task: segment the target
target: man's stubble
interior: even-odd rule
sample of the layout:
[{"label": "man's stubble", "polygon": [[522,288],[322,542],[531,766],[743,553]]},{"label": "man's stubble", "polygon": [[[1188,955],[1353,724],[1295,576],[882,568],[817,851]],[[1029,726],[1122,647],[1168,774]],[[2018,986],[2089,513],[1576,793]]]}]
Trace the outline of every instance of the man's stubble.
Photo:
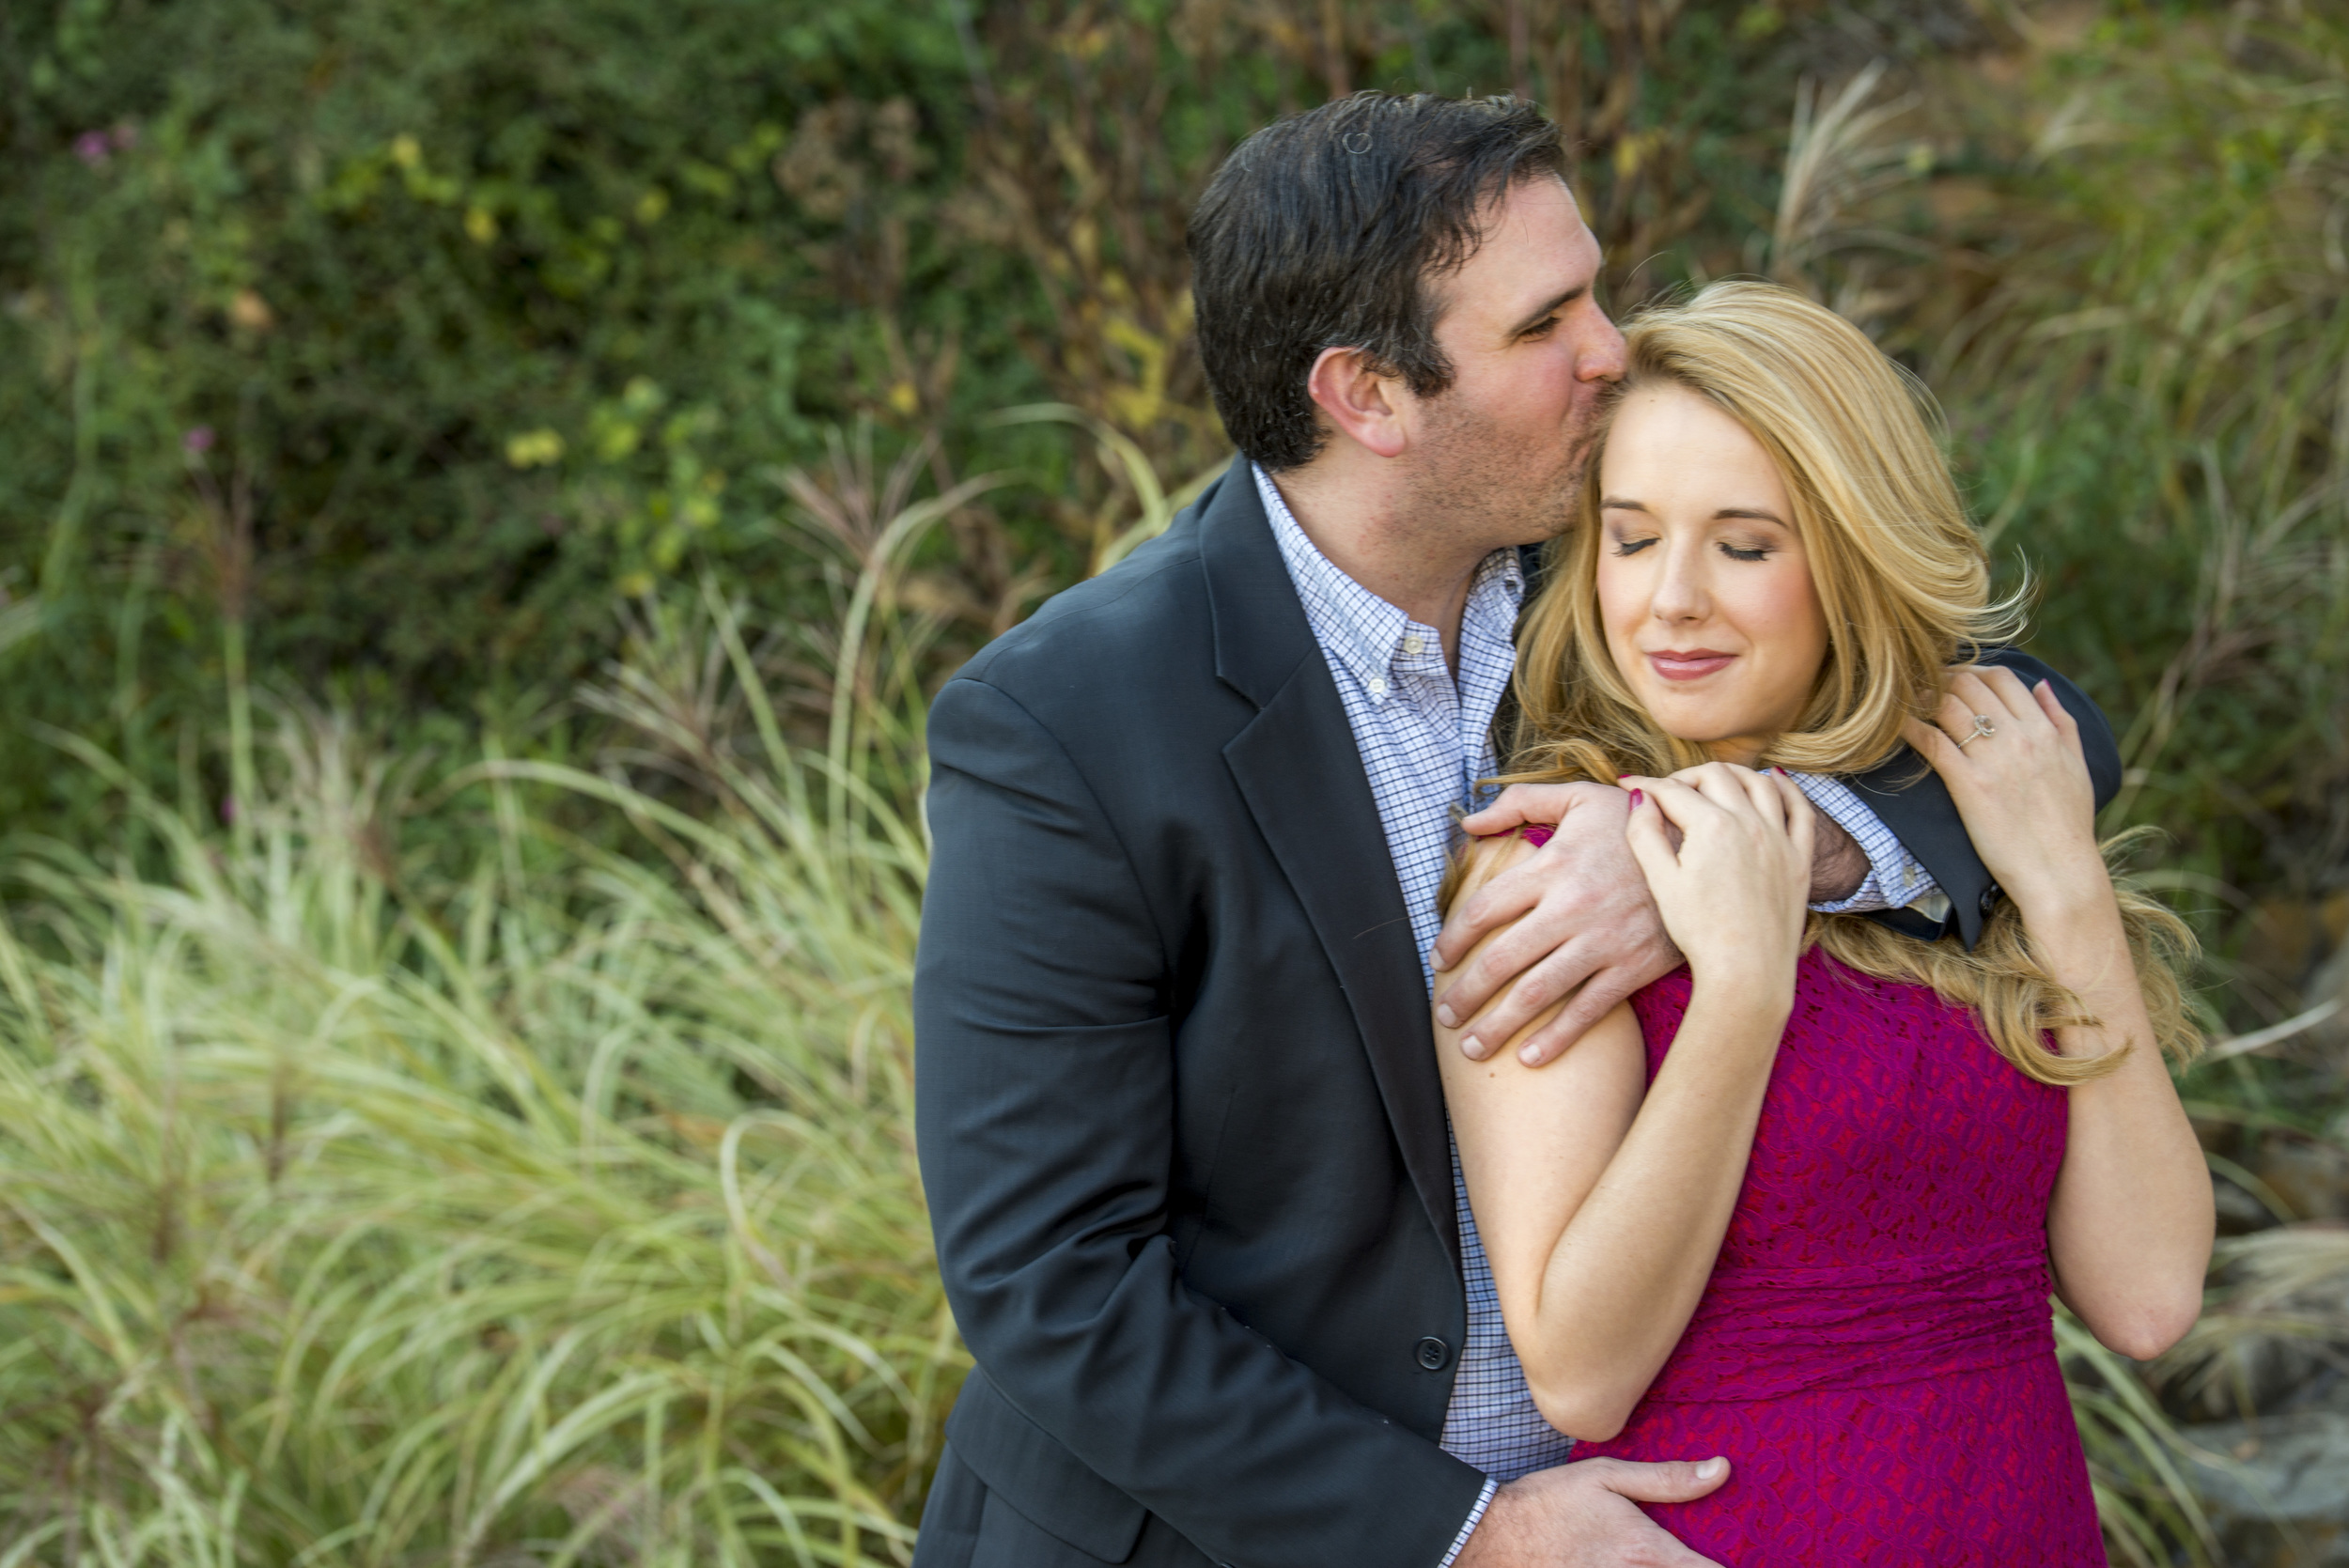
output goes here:
[{"label": "man's stubble", "polygon": [[1598,410],[1582,411],[1552,443],[1532,446],[1455,392],[1439,396],[1427,402],[1428,421],[1405,489],[1412,516],[1425,532],[1465,544],[1473,541],[1482,551],[1542,543],[1565,532],[1575,520],[1578,500],[1598,424]]}]

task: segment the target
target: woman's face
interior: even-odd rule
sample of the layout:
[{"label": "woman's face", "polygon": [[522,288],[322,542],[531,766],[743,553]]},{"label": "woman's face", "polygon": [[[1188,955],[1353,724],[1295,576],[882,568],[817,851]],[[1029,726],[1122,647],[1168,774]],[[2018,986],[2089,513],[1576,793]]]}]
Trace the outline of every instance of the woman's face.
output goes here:
[{"label": "woman's face", "polygon": [[1669,386],[1633,392],[1617,411],[1601,459],[1601,541],[1596,579],[1599,608],[1611,657],[1648,713],[1669,735],[1705,746],[1717,759],[1751,764],[1770,738],[1798,719],[1828,653],[1828,629],[1782,478],[1769,454],[1738,422],[1695,393]]}]

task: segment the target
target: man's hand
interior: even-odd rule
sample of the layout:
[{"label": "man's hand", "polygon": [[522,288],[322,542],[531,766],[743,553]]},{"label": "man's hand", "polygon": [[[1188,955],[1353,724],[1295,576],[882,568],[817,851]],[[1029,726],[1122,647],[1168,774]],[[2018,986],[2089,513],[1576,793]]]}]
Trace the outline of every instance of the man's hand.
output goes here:
[{"label": "man's hand", "polygon": [[1539,1471],[1501,1486],[1455,1561],[1455,1568],[1719,1568],[1684,1546],[1636,1506],[1637,1501],[1675,1502],[1691,1500],[1712,1492],[1726,1480],[1731,1466],[1718,1456],[1699,1464],[1684,1462],[1647,1464],[1598,1458]]},{"label": "man's hand", "polygon": [[[1464,821],[1465,830],[1479,836],[1507,831],[1529,822],[1556,824],[1556,836],[1522,862],[1499,875],[1455,908],[1432,953],[1433,967],[1449,977],[1438,995],[1439,1016],[1447,1028],[1474,1017],[1476,1031],[1461,1039],[1461,1048],[1472,1060],[1484,1060],[1560,998],[1573,997],[1557,1017],[1523,1043],[1517,1054],[1530,1066],[1552,1061],[1635,990],[1674,970],[1682,959],[1669,939],[1624,834],[1628,797],[1611,786],[1579,784],[1512,786],[1492,805]],[[1457,975],[1448,973],[1485,936],[1508,927]],[[1488,1017],[1478,1014],[1507,986]]]}]

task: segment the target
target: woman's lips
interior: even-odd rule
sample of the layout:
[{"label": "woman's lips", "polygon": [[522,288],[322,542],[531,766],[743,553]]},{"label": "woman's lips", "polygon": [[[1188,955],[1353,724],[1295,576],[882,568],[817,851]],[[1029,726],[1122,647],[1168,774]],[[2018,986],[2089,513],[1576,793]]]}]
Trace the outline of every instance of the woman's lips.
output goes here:
[{"label": "woman's lips", "polygon": [[1679,682],[1697,680],[1726,668],[1737,656],[1707,649],[1652,651],[1645,656],[1656,673],[1663,679]]}]

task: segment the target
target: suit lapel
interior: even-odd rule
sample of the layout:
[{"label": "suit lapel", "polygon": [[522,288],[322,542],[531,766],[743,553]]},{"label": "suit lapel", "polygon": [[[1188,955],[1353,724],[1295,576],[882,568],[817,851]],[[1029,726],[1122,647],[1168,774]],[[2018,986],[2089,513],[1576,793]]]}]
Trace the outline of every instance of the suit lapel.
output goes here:
[{"label": "suit lapel", "polygon": [[1458,1238],[1450,1150],[1420,959],[1377,810],[1340,695],[1304,615],[1243,460],[1201,503],[1201,553],[1215,614],[1219,676],[1259,706],[1257,715],[1224,749],[1224,756],[1248,807],[1309,917],[1349,1004],[1407,1168],[1438,1233],[1457,1259]]}]

